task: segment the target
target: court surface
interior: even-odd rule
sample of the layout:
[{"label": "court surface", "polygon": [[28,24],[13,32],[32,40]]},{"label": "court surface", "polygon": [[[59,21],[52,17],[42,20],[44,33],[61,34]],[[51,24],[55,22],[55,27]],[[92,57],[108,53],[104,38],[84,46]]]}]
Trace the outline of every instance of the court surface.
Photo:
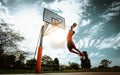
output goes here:
[{"label": "court surface", "polygon": [[[120,72],[75,72],[73,73],[49,73],[37,74],[15,74],[16,75],[120,75]],[[3,75],[9,75],[7,74],[5,74]],[[13,74],[9,74],[10,75],[14,75]]]}]

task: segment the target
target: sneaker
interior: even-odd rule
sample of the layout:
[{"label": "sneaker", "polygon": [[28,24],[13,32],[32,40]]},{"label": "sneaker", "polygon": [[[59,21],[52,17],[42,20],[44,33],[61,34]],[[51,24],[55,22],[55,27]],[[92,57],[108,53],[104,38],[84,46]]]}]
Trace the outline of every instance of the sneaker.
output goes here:
[{"label": "sneaker", "polygon": [[81,56],[83,61],[84,59],[85,61],[85,56]]},{"label": "sneaker", "polygon": [[85,56],[83,55],[81,56],[79,55],[82,60],[85,60]]},{"label": "sneaker", "polygon": [[81,58],[81,59],[85,60],[85,56],[84,53],[80,53],[79,55]]}]

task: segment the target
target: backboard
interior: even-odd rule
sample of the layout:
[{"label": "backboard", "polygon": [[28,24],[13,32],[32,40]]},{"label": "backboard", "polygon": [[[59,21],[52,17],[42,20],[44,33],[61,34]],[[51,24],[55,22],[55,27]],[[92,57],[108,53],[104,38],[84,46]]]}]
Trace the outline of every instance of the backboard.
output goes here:
[{"label": "backboard", "polygon": [[43,21],[52,25],[65,29],[65,19],[61,16],[45,8],[44,7],[43,17]]}]

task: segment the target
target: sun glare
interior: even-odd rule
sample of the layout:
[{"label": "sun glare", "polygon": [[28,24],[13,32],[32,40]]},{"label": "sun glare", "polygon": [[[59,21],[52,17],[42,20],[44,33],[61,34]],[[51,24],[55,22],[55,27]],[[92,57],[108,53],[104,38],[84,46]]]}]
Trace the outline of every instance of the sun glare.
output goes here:
[{"label": "sun glare", "polygon": [[64,30],[60,28],[57,29],[57,30],[52,33],[51,33],[49,37],[51,37],[50,42],[51,42],[51,46],[55,48],[59,48],[64,46],[66,38],[66,33],[67,35],[66,30]]}]

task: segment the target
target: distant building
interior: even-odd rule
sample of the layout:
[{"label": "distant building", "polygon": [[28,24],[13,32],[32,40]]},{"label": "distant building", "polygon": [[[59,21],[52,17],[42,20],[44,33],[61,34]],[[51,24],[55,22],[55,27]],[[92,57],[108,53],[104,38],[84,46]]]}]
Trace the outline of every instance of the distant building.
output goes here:
[{"label": "distant building", "polygon": [[59,70],[63,70],[66,69],[67,66],[65,65],[60,65],[59,68]]},{"label": "distant building", "polygon": [[42,71],[59,71],[59,66],[54,64],[49,64],[51,65],[47,64],[42,64]]}]

